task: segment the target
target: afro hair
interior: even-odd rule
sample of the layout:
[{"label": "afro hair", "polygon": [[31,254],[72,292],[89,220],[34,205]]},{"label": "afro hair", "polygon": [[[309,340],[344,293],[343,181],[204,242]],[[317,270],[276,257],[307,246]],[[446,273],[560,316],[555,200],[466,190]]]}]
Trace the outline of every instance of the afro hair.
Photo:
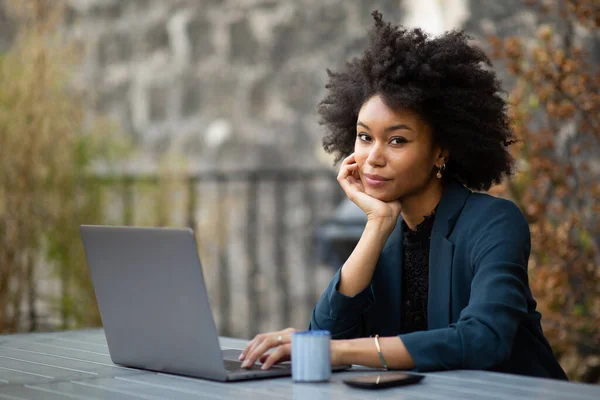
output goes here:
[{"label": "afro hair", "polygon": [[487,190],[513,172],[514,161],[507,148],[515,140],[507,113],[507,104],[500,83],[491,67],[491,61],[481,49],[468,43],[469,37],[460,31],[450,31],[438,37],[432,38],[418,28],[410,29],[384,22],[381,12],[374,11],[375,26],[369,31],[369,44],[363,55],[346,62],[344,70],[336,73],[328,70],[327,94],[318,107],[320,122],[326,129],[323,145],[326,151],[336,155],[336,163],[353,152],[356,135],[356,124],[360,108],[371,96],[380,95],[388,107],[410,109],[422,117],[431,126],[434,143],[447,150],[450,155],[445,173],[445,179],[455,178],[472,190]]}]

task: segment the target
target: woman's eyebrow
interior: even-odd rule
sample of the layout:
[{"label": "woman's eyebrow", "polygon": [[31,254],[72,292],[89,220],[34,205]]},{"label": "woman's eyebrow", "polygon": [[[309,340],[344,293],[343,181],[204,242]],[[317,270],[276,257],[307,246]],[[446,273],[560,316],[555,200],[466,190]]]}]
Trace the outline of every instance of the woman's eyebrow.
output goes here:
[{"label": "woman's eyebrow", "polygon": [[[407,130],[414,131],[412,128],[407,125],[403,124],[397,124],[399,125],[394,125],[386,128],[384,131],[387,132],[397,130]],[[360,121],[358,121],[356,126],[361,126],[365,128],[366,129],[370,130],[370,129],[367,125]]]},{"label": "woman's eyebrow", "polygon": [[399,125],[394,125],[386,128],[385,131],[386,132],[392,131],[395,130],[408,130],[413,131],[413,129],[407,125],[403,124],[397,124]]}]

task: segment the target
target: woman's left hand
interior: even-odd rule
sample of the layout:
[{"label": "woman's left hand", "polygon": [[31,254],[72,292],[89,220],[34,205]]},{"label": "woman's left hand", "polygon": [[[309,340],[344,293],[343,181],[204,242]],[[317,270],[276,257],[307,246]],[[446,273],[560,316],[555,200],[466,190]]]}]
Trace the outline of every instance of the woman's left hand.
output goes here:
[{"label": "woman's left hand", "polygon": [[[262,369],[268,369],[274,364],[280,362],[291,360],[291,334],[297,331],[293,328],[287,328],[287,329],[275,332],[265,333],[255,336],[245,348],[239,358],[242,362],[242,368],[249,368],[259,360],[262,364]],[[273,352],[267,353],[271,348],[276,348]]]}]

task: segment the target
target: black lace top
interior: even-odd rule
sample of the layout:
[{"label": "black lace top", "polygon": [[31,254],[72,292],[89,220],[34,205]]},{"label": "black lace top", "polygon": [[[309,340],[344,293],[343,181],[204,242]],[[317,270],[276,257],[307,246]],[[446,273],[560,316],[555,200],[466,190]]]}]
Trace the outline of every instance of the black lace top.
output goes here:
[{"label": "black lace top", "polygon": [[411,230],[405,222],[402,222],[403,228],[403,248],[402,293],[402,333],[407,333],[416,331],[427,330],[427,313],[430,241],[434,221],[435,209],[432,213],[425,217],[423,221],[415,227],[415,230]]}]

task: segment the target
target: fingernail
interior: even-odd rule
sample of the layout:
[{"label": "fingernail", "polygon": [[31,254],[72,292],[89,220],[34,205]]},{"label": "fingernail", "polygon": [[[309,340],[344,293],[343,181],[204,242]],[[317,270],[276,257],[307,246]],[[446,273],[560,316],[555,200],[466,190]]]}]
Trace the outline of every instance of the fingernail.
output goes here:
[{"label": "fingernail", "polygon": [[267,368],[267,366],[266,365],[262,365],[261,368],[262,370],[266,370]]},{"label": "fingernail", "polygon": [[243,354],[239,354],[241,355],[237,358],[240,360],[244,360],[244,355]]}]

